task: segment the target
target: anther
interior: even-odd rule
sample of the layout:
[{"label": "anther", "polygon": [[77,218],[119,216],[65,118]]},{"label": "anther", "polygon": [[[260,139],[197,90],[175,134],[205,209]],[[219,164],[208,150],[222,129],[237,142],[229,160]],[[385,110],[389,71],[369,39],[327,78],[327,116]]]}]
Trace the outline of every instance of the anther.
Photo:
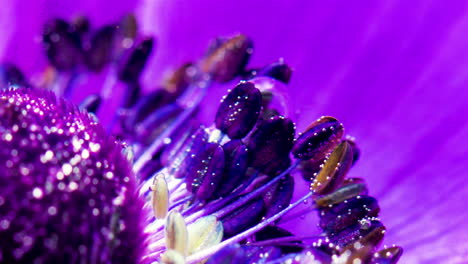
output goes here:
[{"label": "anther", "polygon": [[344,127],[338,120],[332,117],[321,117],[310,125],[297,139],[292,150],[294,157],[304,160],[310,159],[319,160],[321,159],[338,145],[344,133]]},{"label": "anther", "polygon": [[199,219],[187,227],[188,231],[188,254],[191,255],[204,249],[209,248],[218,244],[222,240],[224,231],[222,223],[214,216],[210,215]]},{"label": "anther", "polygon": [[165,232],[166,248],[176,251],[182,255],[186,257],[188,250],[188,234],[186,224],[181,214],[175,211],[171,211],[167,217],[166,222],[165,228]]},{"label": "anther", "polygon": [[311,185],[311,190],[317,194],[327,194],[332,192],[342,183],[344,178],[351,166],[353,157],[352,149],[347,141],[342,141],[329,156],[324,165],[317,176],[313,181]]},{"label": "anther", "polygon": [[168,211],[169,203],[169,192],[167,183],[165,179],[164,174],[161,173],[154,177],[153,185],[150,187],[152,192],[152,202],[153,212],[156,219],[162,219],[166,217]]}]

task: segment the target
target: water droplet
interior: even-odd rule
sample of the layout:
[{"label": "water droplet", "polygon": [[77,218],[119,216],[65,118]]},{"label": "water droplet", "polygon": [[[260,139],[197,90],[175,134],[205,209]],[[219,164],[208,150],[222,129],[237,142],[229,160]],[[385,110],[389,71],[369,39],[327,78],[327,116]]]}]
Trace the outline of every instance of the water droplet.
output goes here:
[{"label": "water droplet", "polygon": [[43,197],[43,193],[42,189],[38,188],[40,187],[35,187],[33,190],[32,194],[34,198],[39,199],[41,199]]}]

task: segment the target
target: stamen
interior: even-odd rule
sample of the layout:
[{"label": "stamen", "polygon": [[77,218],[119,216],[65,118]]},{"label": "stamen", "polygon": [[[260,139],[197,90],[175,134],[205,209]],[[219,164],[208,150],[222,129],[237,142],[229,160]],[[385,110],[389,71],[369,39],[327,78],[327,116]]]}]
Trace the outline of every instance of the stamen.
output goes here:
[{"label": "stamen", "polygon": [[171,211],[167,217],[165,228],[165,234],[166,248],[171,249],[175,251],[184,256],[186,256],[188,252],[188,233],[186,225],[184,219],[180,213],[175,211]]},{"label": "stamen", "polygon": [[200,64],[200,68],[205,72],[210,73],[214,81],[223,82],[227,82],[233,79],[244,70],[244,68],[248,61],[250,56],[253,52],[251,40],[244,35],[240,34],[226,40],[222,39],[217,40],[205,58]]},{"label": "stamen", "polygon": [[225,156],[225,164],[226,164],[222,179],[220,181],[219,185],[216,189],[215,197],[221,197],[229,194],[242,183],[248,167],[248,148],[239,140],[233,140],[223,145]]},{"label": "stamen", "polygon": [[188,226],[188,251],[189,255],[211,247],[216,245],[222,240],[223,236],[223,224],[219,221],[213,216],[208,216],[201,218]]},{"label": "stamen", "polygon": [[[140,180],[138,190],[141,200],[146,202],[146,208],[137,208],[140,214],[151,207],[153,212],[143,216],[145,228],[137,229],[135,237],[146,234],[150,245],[145,245],[144,260],[150,262],[182,264],[205,262],[211,255],[208,264],[230,261],[234,263],[332,263],[349,263],[377,263],[383,261],[394,264],[401,255],[401,248],[396,247],[375,253],[385,233],[385,228],[377,217],[380,210],[376,199],[367,195],[368,191],[363,179],[345,179],[347,172],[361,155],[352,137],[343,138],[345,127],[334,117],[322,117],[313,123],[295,139],[295,127],[285,95],[293,70],[281,60],[255,70],[244,70],[253,50],[251,41],[244,34],[217,40],[202,59],[178,67],[164,82],[161,89],[142,96],[143,87],[138,80],[154,47],[154,37],[139,37],[135,16],[129,15],[117,23],[92,30],[87,19],[82,18],[72,23],[57,19],[46,24],[43,39],[54,78],[51,85],[58,94],[69,96],[77,78],[84,68],[94,72],[105,71],[106,78],[103,89],[98,94],[89,96],[84,100],[77,114],[96,113],[87,118],[88,125],[95,125],[98,109],[114,99],[112,92],[116,84],[125,86],[125,95],[107,130],[116,133],[123,148],[111,153],[118,161],[134,163],[133,170]],[[228,82],[237,77],[245,78],[225,96],[217,111],[214,124],[205,128],[196,119],[202,101],[213,82]],[[323,232],[320,236],[295,235],[276,226],[299,216],[291,213],[289,219],[281,218],[301,204],[309,205],[300,215],[317,210],[320,218],[319,226]],[[299,164],[310,184],[310,192],[291,204],[295,181],[291,175]],[[111,236],[134,229],[133,222],[126,226],[119,221],[126,207],[116,198],[118,206],[112,213]],[[119,171],[107,171],[118,164],[98,160],[95,168],[104,169],[103,176],[110,181]],[[23,81],[13,67],[3,74],[0,67],[0,76],[13,85]],[[52,178],[60,180],[76,172],[67,165],[59,166],[63,173]],[[109,254],[115,254],[119,243],[125,243],[113,237],[108,242]],[[69,160],[73,166],[90,157],[88,150]],[[89,139],[89,134],[85,141],[72,139],[70,143],[74,152]],[[92,215],[106,214],[97,208],[93,208]],[[21,168],[21,174],[29,174],[29,168]],[[9,142],[13,135],[9,132],[4,141]],[[41,166],[45,164],[50,160],[41,157]],[[35,199],[42,199],[42,195],[29,194]],[[103,142],[97,149],[107,150]],[[93,145],[88,148],[94,153],[97,148]],[[128,194],[129,203],[134,198]],[[128,183],[129,177],[121,180]],[[93,207],[96,201],[89,201]],[[74,126],[70,131],[77,132]]]},{"label": "stamen", "polygon": [[162,219],[166,217],[168,211],[169,203],[169,192],[166,180],[165,179],[164,174],[160,174],[154,177],[153,186],[151,186],[152,194],[152,202],[154,215],[156,219]]},{"label": "stamen", "polygon": [[358,196],[343,202],[330,207],[322,209],[320,215],[320,224],[321,228],[332,231],[336,232],[356,223],[362,218],[371,217],[376,217],[380,211],[380,207],[378,205],[377,200],[372,197],[368,196]]},{"label": "stamen", "polygon": [[231,244],[236,243],[244,239],[271,224],[288,212],[296,207],[312,196],[312,193],[308,193],[300,199],[272,217],[247,230],[244,231],[233,237],[223,241],[217,245],[196,253],[192,255],[187,258],[187,263],[196,263],[212,255],[219,250],[227,245]]},{"label": "stamen", "polygon": [[202,98],[201,97],[194,100],[198,100],[192,107],[188,107],[185,111],[181,113],[179,117],[173,122],[171,126],[166,129],[158,138],[154,140],[152,144],[145,149],[145,150],[135,162],[133,166],[133,171],[138,172],[142,169],[146,162],[150,161],[154,153],[156,153],[164,146],[165,142],[164,142],[166,138],[170,138],[174,131],[188,120],[193,113],[196,109],[198,105]]},{"label": "stamen", "polygon": [[311,185],[311,190],[318,194],[326,194],[330,193],[336,189],[342,182],[346,174],[351,166],[353,156],[352,150],[347,141],[342,141],[335,149],[330,156],[325,162],[324,166],[314,180]]},{"label": "stamen", "polygon": [[332,117],[321,117],[309,126],[304,133],[302,133],[296,141],[292,150],[293,155],[297,158],[305,160],[313,159],[314,160],[320,160],[329,152],[335,148],[339,143],[344,133],[344,127],[338,120]]},{"label": "stamen", "polygon": [[154,39],[151,37],[143,40],[137,45],[133,51],[129,56],[123,63],[119,65],[118,78],[123,81],[128,83],[132,83],[136,81],[140,75],[154,46]]},{"label": "stamen", "polygon": [[289,118],[279,117],[273,117],[271,119],[261,122],[251,136],[247,146],[250,154],[250,166],[268,175],[276,175],[288,167],[290,162],[289,154],[293,145],[295,130],[294,123]]},{"label": "stamen", "polygon": [[250,82],[239,83],[232,91],[231,90],[228,94],[222,101],[218,109],[215,120],[216,127],[226,134],[232,139],[236,139],[243,138],[253,127],[257,121],[261,108],[261,100],[262,100],[260,91]]},{"label": "stamen", "polygon": [[355,184],[351,184],[343,186],[332,193],[329,194],[317,199],[315,202],[318,205],[316,206],[325,207],[337,204],[356,196],[361,195],[367,194],[367,188],[365,184],[357,183]]},{"label": "stamen", "polygon": [[196,156],[192,161],[188,170],[186,181],[187,190],[194,194],[201,201],[205,201],[212,197],[213,192],[221,179],[219,176],[224,172],[225,158],[223,149],[218,143],[208,143],[196,154]]}]

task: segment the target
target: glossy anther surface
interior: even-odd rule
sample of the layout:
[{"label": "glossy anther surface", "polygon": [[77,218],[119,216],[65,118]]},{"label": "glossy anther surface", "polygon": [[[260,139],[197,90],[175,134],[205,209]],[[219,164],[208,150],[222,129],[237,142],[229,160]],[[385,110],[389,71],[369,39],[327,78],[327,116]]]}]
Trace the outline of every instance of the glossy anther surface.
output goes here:
[{"label": "glossy anther surface", "polygon": [[218,143],[208,143],[202,152],[197,154],[190,166],[186,182],[187,184],[187,188],[190,192],[194,193],[197,198],[202,201],[209,199],[214,195],[216,189],[220,182],[224,169],[225,161],[225,157],[223,149]]},{"label": "glossy anther surface", "polygon": [[321,117],[310,125],[297,139],[292,150],[294,157],[305,160],[310,159],[321,159],[339,143],[344,133],[343,125],[336,119],[332,117]]},{"label": "glossy anther surface", "polygon": [[353,156],[352,149],[347,141],[342,141],[333,151],[325,161],[323,166],[320,171],[311,184],[311,190],[318,194],[327,194],[332,192],[336,190],[342,183],[347,173],[351,167]]},{"label": "glossy anther surface", "polygon": [[244,137],[249,133],[257,121],[261,109],[262,99],[260,91],[250,82],[242,82],[229,92],[227,96],[224,98],[219,107],[215,119],[216,127],[226,134],[232,139],[238,139]]},{"label": "glossy anther surface", "polygon": [[375,198],[368,196],[358,196],[335,205],[331,207],[322,209],[320,215],[320,227],[326,230],[336,232],[341,230],[358,222],[360,219],[368,217],[376,217],[380,211],[380,208]]},{"label": "glossy anther surface", "polygon": [[246,146],[239,140],[235,140],[227,143],[223,146],[225,157],[226,164],[223,175],[223,178],[220,182],[217,192],[218,196],[223,196],[228,194],[240,185],[245,177],[245,174],[247,170],[248,160],[248,150]]},{"label": "glossy anther surface", "polygon": [[283,161],[285,158],[289,160],[289,154],[293,144],[295,131],[295,127],[293,123],[290,119],[281,117],[275,117],[262,122],[253,133],[248,144],[249,153],[250,153],[251,166],[261,171],[268,172],[275,171],[279,168],[283,168],[285,165],[277,161]]}]

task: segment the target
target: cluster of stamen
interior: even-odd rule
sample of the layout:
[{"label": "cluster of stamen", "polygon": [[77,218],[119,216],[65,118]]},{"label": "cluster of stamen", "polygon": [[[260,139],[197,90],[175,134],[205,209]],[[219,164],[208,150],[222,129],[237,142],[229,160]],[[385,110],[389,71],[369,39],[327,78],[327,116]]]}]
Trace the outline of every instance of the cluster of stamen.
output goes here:
[{"label": "cluster of stamen", "polygon": [[[84,67],[91,71],[101,71],[107,67],[111,68],[111,77],[126,84],[127,100],[123,101],[117,114],[107,128],[128,145],[123,152],[140,181],[139,193],[153,213],[145,219],[149,253],[143,260],[164,263],[274,263],[396,263],[403,252],[399,246],[378,250],[386,229],[377,217],[380,210],[376,199],[368,195],[367,187],[361,178],[344,178],[359,157],[359,151],[353,139],[344,136],[344,126],[336,119],[328,116],[319,118],[296,137],[296,127],[292,120],[286,116],[285,101],[276,89],[287,84],[291,77],[291,70],[282,60],[259,69],[245,69],[253,50],[251,41],[243,35],[217,39],[204,57],[198,61],[181,66],[162,84],[162,88],[145,95],[141,94],[139,78],[154,45],[151,38],[138,39],[136,20],[129,15],[119,23],[91,31],[85,19],[78,20],[71,24],[61,20],[54,20],[46,25],[44,40],[48,58],[58,75],[68,76],[66,85],[58,83],[61,78],[46,84],[62,96],[71,96],[73,90],[72,77]],[[317,211],[320,218],[319,228],[323,233],[313,236],[297,236],[278,226],[285,215],[308,200],[313,200],[307,212]],[[226,83],[240,80],[222,100],[212,125],[206,127],[196,120],[197,113],[212,83]],[[109,88],[104,87],[100,94],[88,96],[80,107],[94,114],[109,97]],[[297,173],[310,183],[310,191],[296,201],[292,201],[294,186],[298,182]],[[24,78],[9,66],[8,85],[25,86]]]}]

